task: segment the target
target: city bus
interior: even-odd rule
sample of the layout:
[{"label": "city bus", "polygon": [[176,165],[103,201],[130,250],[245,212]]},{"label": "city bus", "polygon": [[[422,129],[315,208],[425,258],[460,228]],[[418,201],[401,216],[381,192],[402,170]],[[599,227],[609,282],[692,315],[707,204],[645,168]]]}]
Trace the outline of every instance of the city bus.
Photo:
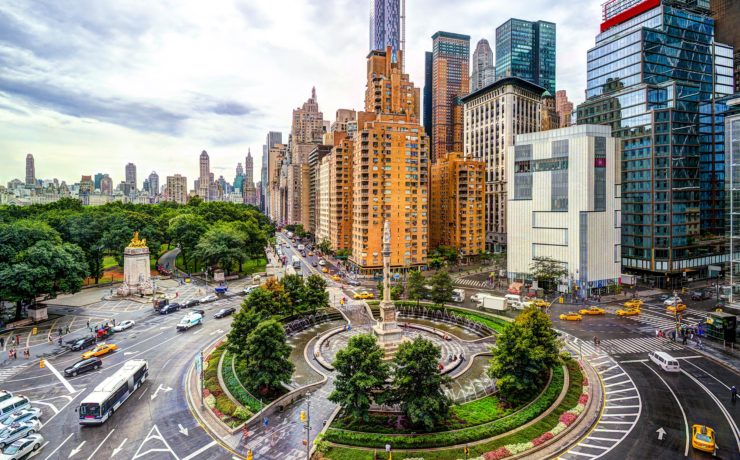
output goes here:
[{"label": "city bus", "polygon": [[295,255],[293,255],[292,258],[292,264],[293,268],[300,269],[301,267],[301,262],[299,257]]},{"label": "city bus", "polygon": [[291,266],[287,266],[285,270],[285,275],[287,276],[292,275],[303,276],[302,270],[297,270]]},{"label": "city bus", "polygon": [[79,423],[83,425],[102,424],[142,385],[148,376],[148,364],[146,360],[138,359],[132,359],[124,364],[122,368],[99,384],[87,397],[83,399],[76,410],[79,416]]}]

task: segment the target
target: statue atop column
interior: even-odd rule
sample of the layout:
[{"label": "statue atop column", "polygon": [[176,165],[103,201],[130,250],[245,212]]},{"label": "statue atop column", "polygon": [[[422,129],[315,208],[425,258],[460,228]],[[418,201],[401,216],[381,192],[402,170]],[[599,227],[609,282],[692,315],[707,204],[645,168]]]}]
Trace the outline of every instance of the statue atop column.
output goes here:
[{"label": "statue atop column", "polygon": [[373,328],[378,340],[379,345],[385,350],[385,359],[390,359],[400,343],[404,340],[403,333],[396,321],[396,313],[395,306],[391,298],[390,274],[391,246],[391,237],[390,222],[386,220],[383,227],[383,231],[382,246],[381,250],[383,259],[383,299],[380,304],[380,321]]}]

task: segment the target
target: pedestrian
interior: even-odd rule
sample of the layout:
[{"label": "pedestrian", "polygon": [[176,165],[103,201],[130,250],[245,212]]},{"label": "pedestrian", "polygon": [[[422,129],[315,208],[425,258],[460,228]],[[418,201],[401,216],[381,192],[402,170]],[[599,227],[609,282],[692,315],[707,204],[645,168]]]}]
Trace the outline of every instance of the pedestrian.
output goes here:
[{"label": "pedestrian", "polygon": [[13,359],[17,359],[17,352],[16,348],[13,348]]},{"label": "pedestrian", "polygon": [[53,342],[51,332],[49,332],[47,336],[47,339],[49,343],[52,343]]},{"label": "pedestrian", "polygon": [[91,333],[92,331],[92,330],[90,326],[90,322],[91,321],[87,320],[87,327],[90,331]]},{"label": "pedestrian", "polygon": [[58,338],[58,345],[61,346],[62,346],[62,344],[63,340],[61,334]]},{"label": "pedestrian", "polygon": [[19,345],[20,339],[20,335],[16,335],[15,337],[16,341],[16,345]]},{"label": "pedestrian", "polygon": [[0,348],[4,348],[5,343],[5,339],[1,337],[0,338]]},{"label": "pedestrian", "polygon": [[734,404],[737,398],[737,390],[735,386],[733,385],[731,388],[731,400]]},{"label": "pedestrian", "polygon": [[660,333],[659,329],[656,329],[656,337],[660,337]]},{"label": "pedestrian", "polygon": [[684,345],[688,344],[687,343],[688,336],[685,334],[683,334],[682,340],[682,344]]},{"label": "pedestrian", "polygon": [[8,359],[12,359],[12,348],[8,350]]},{"label": "pedestrian", "polygon": [[58,335],[61,336],[62,334],[62,329],[60,326],[58,329]]},{"label": "pedestrian", "polygon": [[113,325],[115,328],[116,324],[116,321],[114,317],[112,321],[113,321]]},{"label": "pedestrian", "polygon": [[26,359],[30,359],[30,351],[28,347],[27,346],[24,350],[24,356]]}]

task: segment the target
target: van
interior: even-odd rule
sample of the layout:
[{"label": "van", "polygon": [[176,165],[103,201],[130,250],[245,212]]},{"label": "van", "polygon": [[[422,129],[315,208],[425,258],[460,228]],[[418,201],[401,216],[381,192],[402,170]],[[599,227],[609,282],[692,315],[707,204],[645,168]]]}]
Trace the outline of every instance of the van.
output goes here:
[{"label": "van", "polygon": [[510,294],[506,294],[505,297],[508,303],[509,302],[514,302],[521,303],[522,299],[520,295]]},{"label": "van", "polygon": [[0,423],[4,422],[10,415],[19,410],[26,409],[30,407],[30,400],[23,396],[14,396],[14,397],[7,399],[0,404]]},{"label": "van", "polygon": [[462,289],[453,289],[452,294],[452,300],[453,302],[457,302],[459,303],[464,302],[465,298],[465,291]]},{"label": "van", "polygon": [[664,370],[668,372],[680,372],[680,368],[679,364],[677,360],[666,353],[661,351],[654,351],[649,353],[650,360],[659,366]]}]

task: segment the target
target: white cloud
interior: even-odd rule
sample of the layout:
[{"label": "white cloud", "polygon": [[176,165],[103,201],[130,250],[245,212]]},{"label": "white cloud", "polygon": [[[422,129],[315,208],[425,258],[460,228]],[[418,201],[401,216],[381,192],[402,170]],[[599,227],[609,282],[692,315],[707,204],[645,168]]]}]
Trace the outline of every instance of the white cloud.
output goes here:
[{"label": "white cloud", "polygon": [[[50,0],[43,2],[13,2],[0,5],[0,115],[0,182],[24,175],[25,153],[34,153],[38,177],[78,181],[81,174],[110,173],[116,182],[122,179],[126,162],[136,163],[140,181],[153,169],[162,176],[178,173],[186,175],[192,186],[201,149],[209,150],[214,171],[232,180],[237,162],[242,162],[250,146],[258,179],[262,147],[267,131],[280,130],[286,142],[292,110],[306,100],[315,84],[324,118],[332,119],[337,108],[362,109],[367,55],[369,0],[342,0],[148,1],[103,2]],[[586,50],[592,45],[600,17],[598,1],[524,0],[513,2],[482,0],[407,0],[407,69],[418,88],[424,83],[424,52],[431,49],[431,34],[441,30],[471,35],[471,52],[480,37],[495,45],[494,29],[510,17],[556,22],[558,46],[558,87],[566,89],[573,100],[583,100]]]}]

